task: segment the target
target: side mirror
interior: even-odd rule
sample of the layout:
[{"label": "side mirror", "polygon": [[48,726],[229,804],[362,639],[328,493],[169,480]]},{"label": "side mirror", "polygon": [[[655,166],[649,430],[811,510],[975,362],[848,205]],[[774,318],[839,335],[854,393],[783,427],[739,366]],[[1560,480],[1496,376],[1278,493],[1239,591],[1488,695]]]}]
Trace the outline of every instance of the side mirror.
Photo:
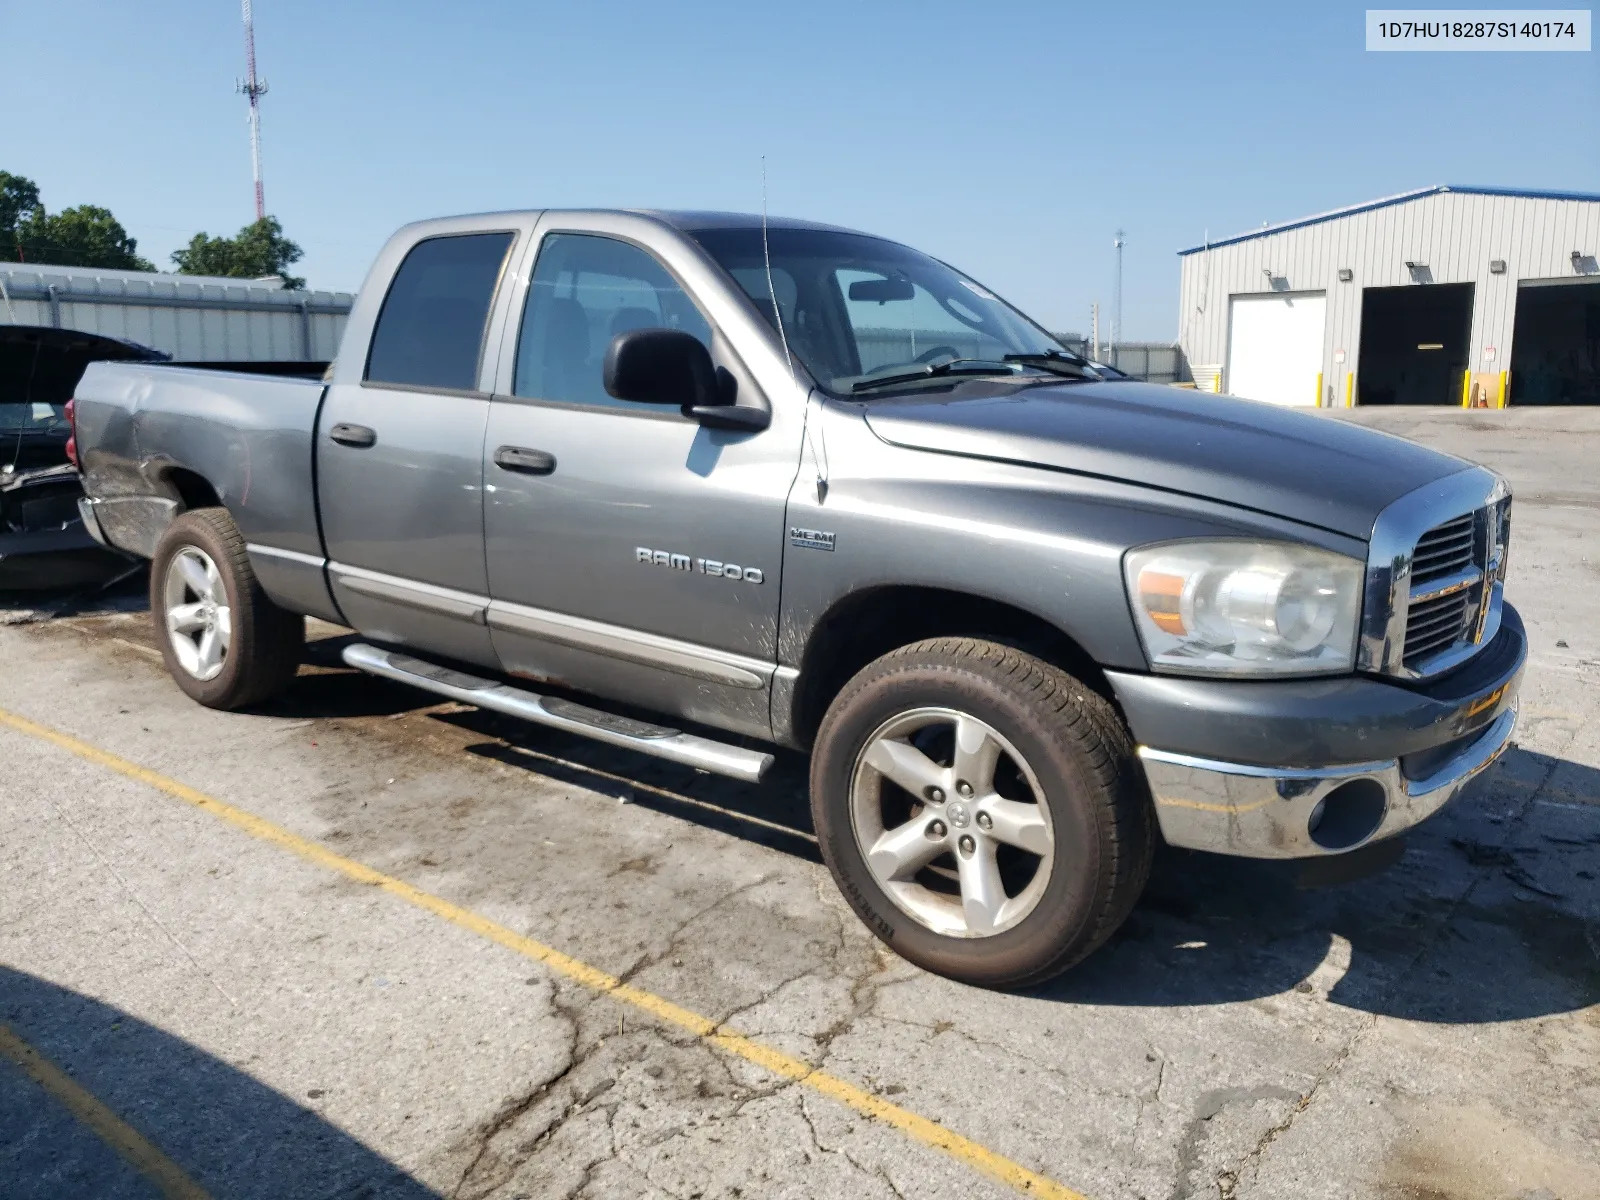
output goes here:
[{"label": "side mirror", "polygon": [[684,331],[661,328],[628,330],[615,336],[609,344],[603,364],[603,383],[607,393],[618,399],[688,408],[717,404],[717,380],[709,352],[699,340]]},{"label": "side mirror", "polygon": [[[630,330],[616,335],[609,344],[603,366],[603,383],[607,393],[618,399],[645,403],[678,406],[684,415],[707,427],[754,433],[770,426],[772,416],[766,408],[738,405],[733,399],[732,377],[714,367],[709,352],[700,341],[684,331],[659,328]],[[725,391],[719,373],[730,386]]]}]

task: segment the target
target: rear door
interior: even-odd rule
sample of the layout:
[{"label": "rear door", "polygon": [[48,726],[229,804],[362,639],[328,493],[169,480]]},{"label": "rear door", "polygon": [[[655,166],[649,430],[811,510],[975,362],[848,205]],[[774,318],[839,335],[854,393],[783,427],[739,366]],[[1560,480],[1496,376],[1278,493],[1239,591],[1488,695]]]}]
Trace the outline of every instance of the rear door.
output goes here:
[{"label": "rear door", "polygon": [[771,426],[756,433],[708,429],[671,408],[616,400],[604,391],[601,366],[611,339],[624,330],[653,327],[678,328],[703,340],[739,403],[761,405],[765,396],[689,281],[669,266],[674,236],[633,218],[597,216],[542,225],[519,322],[505,331],[506,356],[486,438],[486,526],[493,640],[505,670],[731,728],[765,735],[769,728],[769,689],[776,666],[776,637],[786,498],[800,461],[801,413],[776,405]]},{"label": "rear door", "polygon": [[319,422],[316,453],[320,513],[335,598],[351,624],[373,639],[412,646],[483,665],[495,664],[485,620],[488,586],[483,543],[483,442],[490,404],[479,378],[494,365],[483,362],[499,283],[516,237],[516,230],[502,227],[427,235],[391,253],[404,254],[375,318],[365,363],[340,362]]}]

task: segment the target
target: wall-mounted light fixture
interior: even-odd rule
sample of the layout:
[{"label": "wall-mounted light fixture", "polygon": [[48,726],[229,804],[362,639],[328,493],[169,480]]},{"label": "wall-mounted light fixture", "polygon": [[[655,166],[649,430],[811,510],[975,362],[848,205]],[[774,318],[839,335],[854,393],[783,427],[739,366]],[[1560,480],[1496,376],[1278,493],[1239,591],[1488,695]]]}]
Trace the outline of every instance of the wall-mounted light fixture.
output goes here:
[{"label": "wall-mounted light fixture", "polygon": [[1492,259],[1489,264],[1489,269],[1491,274],[1500,275],[1506,274],[1507,270],[1506,260],[1502,259]]},{"label": "wall-mounted light fixture", "polygon": [[1581,250],[1573,250],[1570,256],[1571,260],[1576,267],[1586,257]]},{"label": "wall-mounted light fixture", "polygon": [[1433,279],[1430,269],[1426,263],[1407,260],[1405,265],[1410,274],[1412,282],[1422,284],[1431,283]]},{"label": "wall-mounted light fixture", "polygon": [[1340,282],[1351,282],[1353,279],[1353,270],[1349,268],[1340,268],[1338,271],[1338,278]]}]

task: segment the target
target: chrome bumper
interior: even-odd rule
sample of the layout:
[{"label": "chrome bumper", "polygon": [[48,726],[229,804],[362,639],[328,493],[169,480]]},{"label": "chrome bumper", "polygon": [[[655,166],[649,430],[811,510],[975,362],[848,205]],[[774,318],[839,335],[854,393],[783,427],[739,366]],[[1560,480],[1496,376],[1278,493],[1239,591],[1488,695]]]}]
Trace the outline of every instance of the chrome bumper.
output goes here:
[{"label": "chrome bumper", "polygon": [[77,499],[77,506],[85,529],[94,540],[102,546],[111,547],[100,525],[95,501],[89,497],[84,496]]},{"label": "chrome bumper", "polygon": [[1483,774],[1509,746],[1518,710],[1511,706],[1476,738],[1424,779],[1406,779],[1398,760],[1309,769],[1252,766],[1207,760],[1141,746],[1138,751],[1150,785],[1161,830],[1168,843],[1186,848],[1252,858],[1296,858],[1335,854],[1403,832],[1438,811]]}]

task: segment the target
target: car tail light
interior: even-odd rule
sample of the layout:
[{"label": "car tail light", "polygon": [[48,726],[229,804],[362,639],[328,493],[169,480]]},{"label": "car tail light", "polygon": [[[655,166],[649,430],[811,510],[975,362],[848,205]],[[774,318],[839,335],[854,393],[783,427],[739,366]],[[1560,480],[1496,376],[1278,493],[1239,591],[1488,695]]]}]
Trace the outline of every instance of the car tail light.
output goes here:
[{"label": "car tail light", "polygon": [[69,399],[65,405],[65,413],[70,429],[70,434],[65,449],[66,455],[70,463],[75,467],[79,467],[76,442],[75,399]]}]

